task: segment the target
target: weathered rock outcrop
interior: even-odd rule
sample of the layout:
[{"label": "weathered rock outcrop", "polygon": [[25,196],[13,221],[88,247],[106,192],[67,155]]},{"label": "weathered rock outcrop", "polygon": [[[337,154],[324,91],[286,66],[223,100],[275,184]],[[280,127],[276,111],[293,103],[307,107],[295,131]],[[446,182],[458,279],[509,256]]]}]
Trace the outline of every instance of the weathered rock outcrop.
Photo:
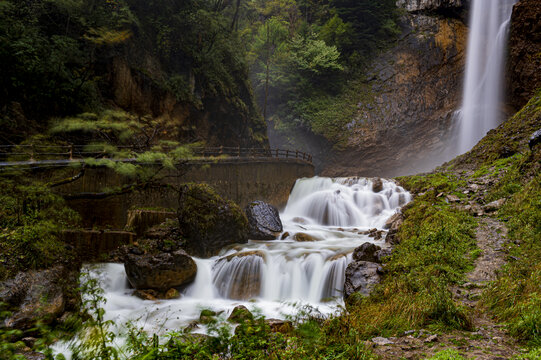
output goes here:
[{"label": "weathered rock outcrop", "polygon": [[66,309],[74,309],[77,302],[77,298],[74,289],[77,289],[78,272],[66,269],[64,266],[59,265],[49,269],[38,271],[21,272],[14,278],[6,281],[0,284],[0,302],[8,304],[12,311],[12,315],[7,318],[4,322],[4,326],[10,328],[14,328],[26,330],[32,328],[38,320],[43,324],[49,324],[61,316]]},{"label": "weathered rock outcrop", "polygon": [[283,229],[282,223],[277,209],[273,206],[262,201],[254,201],[245,208],[245,213],[248,220],[248,229],[249,227],[248,237],[253,240],[274,240],[279,236]]},{"label": "weathered rock outcrop", "polygon": [[541,2],[537,0],[521,0],[514,6],[511,20],[511,24],[509,44],[508,77],[510,101],[512,106],[516,109],[522,108],[530,99],[534,94],[537,89],[541,88]]},{"label": "weathered rock outcrop", "polygon": [[192,258],[187,255],[185,251],[180,250],[170,253],[166,252],[157,254],[127,254],[124,264],[128,280],[133,287],[137,289],[152,289],[165,292],[169,289],[188,284],[194,280],[197,272],[197,266]]},{"label": "weathered rock outcrop", "polygon": [[427,170],[447,160],[446,144],[454,124],[454,113],[460,104],[467,32],[465,23],[457,16],[445,17],[440,14],[434,15],[432,6],[451,6],[454,1],[406,1],[403,5],[415,12],[404,15],[401,20],[402,34],[396,45],[373,61],[371,68],[366,71],[364,86],[358,94],[357,114],[345,127],[345,146],[333,152],[321,174],[331,176],[393,176]]},{"label": "weathered rock outcrop", "polygon": [[405,9],[410,12],[425,11],[441,11],[447,9],[461,9],[464,5],[464,0],[397,0],[397,6]]},{"label": "weathered rock outcrop", "polygon": [[178,215],[180,229],[185,240],[185,247],[190,254],[200,257],[209,257],[218,254],[221,249],[228,245],[247,242],[248,222],[244,213],[234,202],[221,198],[212,188],[205,184],[191,184],[184,186],[180,197]]},{"label": "weathered rock outcrop", "polygon": [[344,298],[346,299],[355,292],[357,292],[364,296],[368,296],[373,288],[380,280],[383,269],[379,264],[365,261],[357,261],[349,264],[346,270],[344,289]]}]

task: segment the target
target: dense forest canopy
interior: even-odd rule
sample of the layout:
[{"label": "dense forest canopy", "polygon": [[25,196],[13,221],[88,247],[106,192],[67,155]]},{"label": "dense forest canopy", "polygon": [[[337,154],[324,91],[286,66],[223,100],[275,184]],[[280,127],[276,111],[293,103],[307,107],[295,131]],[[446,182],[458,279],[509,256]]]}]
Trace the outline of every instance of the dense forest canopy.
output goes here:
[{"label": "dense forest canopy", "polygon": [[57,0],[33,1],[5,0],[0,5],[0,59],[3,69],[1,79],[0,124],[17,137],[0,140],[4,142],[22,141],[24,135],[46,127],[50,117],[62,117],[84,112],[99,112],[111,107],[110,73],[112,58],[121,57],[128,58],[133,68],[150,77],[156,87],[197,108],[202,108],[204,99],[213,96],[222,96],[239,108],[249,107],[239,90],[239,79],[247,78],[248,65],[261,113],[267,118],[282,119],[286,125],[304,125],[317,130],[318,108],[344,92],[345,79],[360,68],[364,61],[396,35],[396,10],[393,0],[376,1],[316,0],[200,0],[196,1],[84,0]]}]

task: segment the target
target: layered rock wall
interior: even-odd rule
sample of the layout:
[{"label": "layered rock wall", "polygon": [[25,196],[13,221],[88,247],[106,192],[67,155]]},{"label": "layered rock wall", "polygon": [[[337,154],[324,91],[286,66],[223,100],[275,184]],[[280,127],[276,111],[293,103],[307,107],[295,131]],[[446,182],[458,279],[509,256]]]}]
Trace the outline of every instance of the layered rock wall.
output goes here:
[{"label": "layered rock wall", "polygon": [[541,2],[538,0],[521,0],[514,7],[511,22],[511,26],[509,43],[508,82],[509,86],[508,91],[510,105],[516,110],[523,107],[541,86]]}]

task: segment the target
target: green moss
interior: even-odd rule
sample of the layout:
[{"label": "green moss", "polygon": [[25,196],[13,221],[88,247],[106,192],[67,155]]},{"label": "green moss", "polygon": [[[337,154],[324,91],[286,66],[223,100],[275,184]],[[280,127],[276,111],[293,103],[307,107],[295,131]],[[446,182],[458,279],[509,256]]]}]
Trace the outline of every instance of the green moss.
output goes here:
[{"label": "green moss", "polygon": [[421,175],[398,177],[397,179],[403,187],[407,188],[410,192],[417,193],[425,192],[432,189],[438,192],[442,192],[449,193],[454,191],[461,186],[465,186],[466,182],[455,174],[450,172],[436,172],[436,173]]},{"label": "green moss", "polygon": [[453,349],[448,349],[437,353],[433,356],[429,358],[425,359],[428,360],[466,360],[466,358],[462,356],[459,352]]}]

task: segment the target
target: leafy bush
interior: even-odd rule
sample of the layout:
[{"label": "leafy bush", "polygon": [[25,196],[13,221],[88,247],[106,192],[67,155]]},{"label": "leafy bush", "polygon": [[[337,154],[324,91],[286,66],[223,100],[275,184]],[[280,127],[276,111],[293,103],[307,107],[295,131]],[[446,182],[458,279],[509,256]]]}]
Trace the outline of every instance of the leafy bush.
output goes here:
[{"label": "leafy bush", "polygon": [[63,228],[74,226],[78,223],[78,215],[66,206],[64,200],[59,196],[55,194],[44,184],[22,176],[11,178],[0,178],[0,186],[3,190],[0,194],[0,230],[0,281],[14,275],[19,271],[24,270],[45,268],[55,263],[64,261],[71,257],[70,252],[60,238],[60,233]]}]

